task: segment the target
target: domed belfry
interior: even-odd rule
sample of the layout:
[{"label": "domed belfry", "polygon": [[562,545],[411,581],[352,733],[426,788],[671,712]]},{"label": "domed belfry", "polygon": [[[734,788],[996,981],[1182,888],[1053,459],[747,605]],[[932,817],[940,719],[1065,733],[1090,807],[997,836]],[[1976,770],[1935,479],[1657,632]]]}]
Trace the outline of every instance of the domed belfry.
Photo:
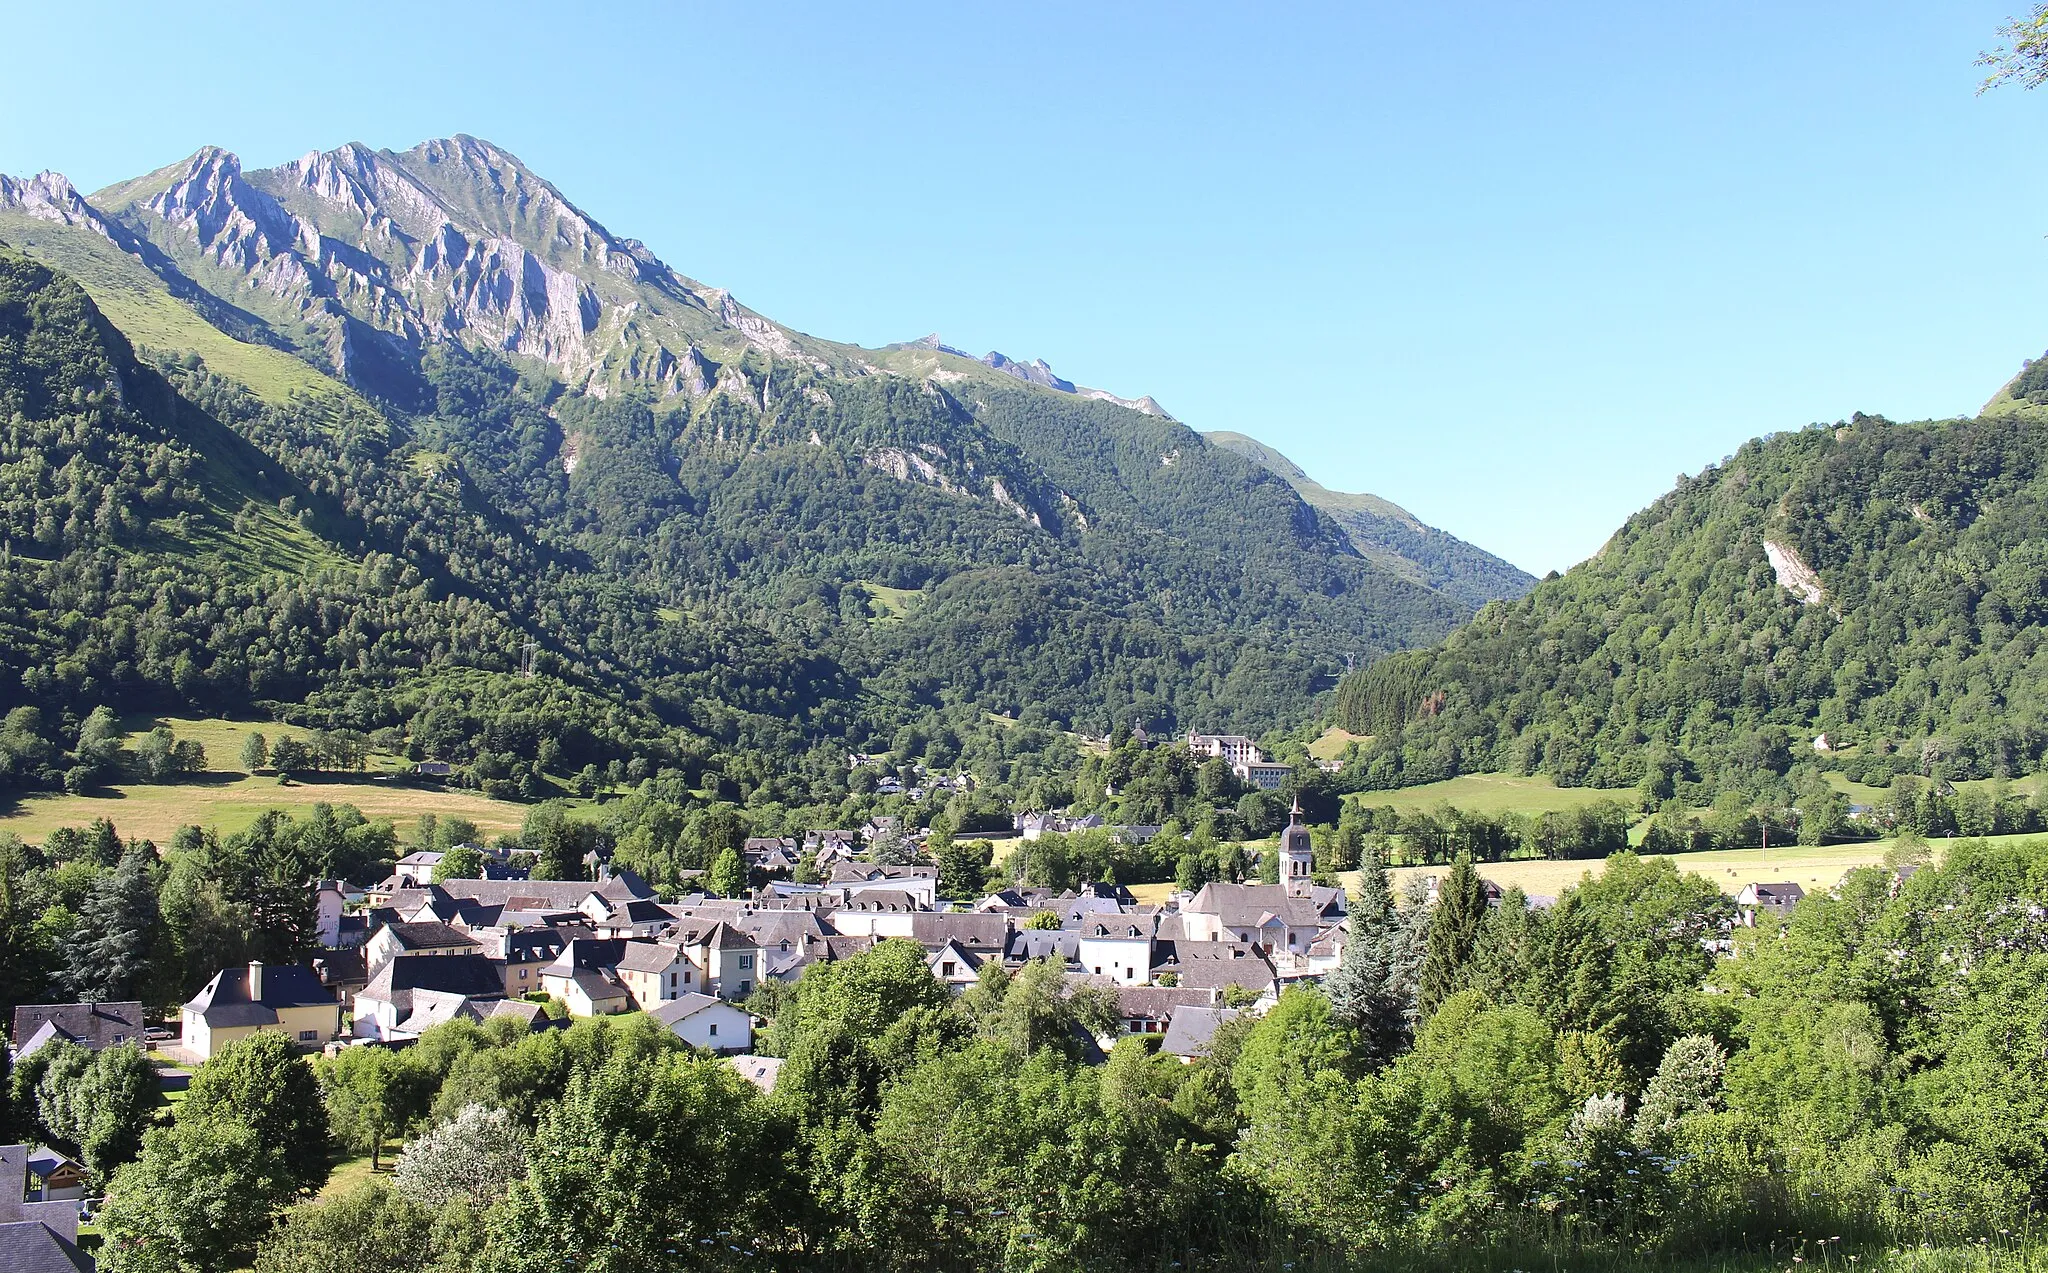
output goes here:
[{"label": "domed belfry", "polygon": [[1308,897],[1312,895],[1313,852],[1310,832],[1302,823],[1302,813],[1297,796],[1292,808],[1289,826],[1283,831],[1280,840],[1282,880],[1290,897]]}]

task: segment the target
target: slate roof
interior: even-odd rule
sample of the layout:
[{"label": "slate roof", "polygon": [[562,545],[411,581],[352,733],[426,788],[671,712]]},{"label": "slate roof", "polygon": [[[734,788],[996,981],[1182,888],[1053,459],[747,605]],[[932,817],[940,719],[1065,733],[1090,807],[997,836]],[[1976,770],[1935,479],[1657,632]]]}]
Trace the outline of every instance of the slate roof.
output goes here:
[{"label": "slate roof", "polygon": [[74,1242],[66,1239],[40,1220],[0,1224],[0,1269],[10,1273],[91,1273],[95,1266],[94,1261],[82,1252]]},{"label": "slate roof", "polygon": [[783,1062],[781,1058],[742,1054],[727,1058],[727,1062],[736,1068],[742,1077],[752,1083],[765,1094],[773,1092]]},{"label": "slate roof", "polygon": [[487,1015],[487,1019],[501,1017],[515,1017],[523,1020],[531,1027],[545,1019],[545,1011],[542,1005],[521,1000],[505,999],[494,1003]]},{"label": "slate roof", "polygon": [[395,959],[383,964],[357,998],[389,1002],[399,1008],[410,1008],[413,991],[422,990],[457,994],[480,999],[503,997],[502,975],[498,965],[479,953],[438,957]]},{"label": "slate roof", "polygon": [[1205,884],[1183,909],[1188,913],[1214,914],[1227,927],[1254,927],[1267,915],[1277,916],[1293,927],[1321,927],[1328,917],[1345,913],[1338,898],[1323,896],[1339,890],[1316,889],[1317,896],[1303,898],[1289,897],[1284,885],[1212,883]]},{"label": "slate roof", "polygon": [[1178,973],[1181,987],[1218,990],[1231,985],[1261,993],[1271,990],[1276,980],[1275,968],[1257,948],[1233,942],[1181,942],[1160,951],[1162,963],[1155,965],[1154,972],[1167,971]]},{"label": "slate roof", "polygon": [[899,890],[876,888],[850,895],[839,909],[858,912],[909,913],[919,912],[921,908],[911,894]]},{"label": "slate roof", "polygon": [[417,1035],[428,1029],[464,1015],[480,1020],[483,1012],[467,994],[421,989],[415,989],[411,994],[411,1013],[396,1026],[397,1032]]},{"label": "slate roof", "polygon": [[602,969],[615,967],[624,955],[628,942],[621,938],[576,938],[567,943],[555,960],[544,969],[542,975],[569,976],[576,971]]},{"label": "slate roof", "polygon": [[27,1171],[40,1178],[46,1178],[61,1168],[68,1166],[76,1170],[83,1171],[82,1165],[61,1152],[46,1146],[37,1146],[30,1149],[26,1158]]},{"label": "slate roof", "polygon": [[[249,989],[251,966],[236,966],[218,972],[196,996],[183,1006],[211,1028],[277,1024],[277,1008],[339,1004],[335,991],[323,985],[313,969],[303,965],[259,965],[262,969],[262,992],[259,999],[252,999]],[[395,960],[391,964],[450,963],[461,962],[462,956],[443,959]]]},{"label": "slate roof", "polygon": [[1228,1008],[1189,1006],[1175,1012],[1162,1039],[1160,1051],[1165,1054],[1194,1058],[1206,1053],[1219,1026],[1237,1015],[1237,1010]]},{"label": "slate roof", "polygon": [[403,950],[466,948],[480,947],[480,943],[471,935],[438,920],[392,924],[385,930]]},{"label": "slate roof", "polygon": [[698,993],[689,993],[663,1002],[645,1014],[671,1029],[678,1023],[710,1007],[725,1002],[714,996]]},{"label": "slate roof", "polygon": [[648,941],[629,941],[615,966],[624,971],[656,973],[666,971],[682,957],[676,947]]},{"label": "slate roof", "polygon": [[18,1050],[47,1023],[63,1037],[95,1050],[142,1036],[144,1031],[143,1011],[140,1002],[115,1002],[55,1004],[26,1004],[15,1007],[13,1017],[12,1040]]},{"label": "slate roof", "polygon": [[1009,961],[1016,962],[1049,957],[1057,957],[1070,961],[1078,958],[1079,932],[1073,929],[1046,930],[1025,928],[1017,930],[1011,937],[1006,957]]},{"label": "slate roof", "polygon": [[1120,940],[1151,940],[1155,921],[1149,916],[1119,914],[1090,916],[1077,929],[1083,939]]},{"label": "slate roof", "polygon": [[594,938],[594,931],[586,924],[549,925],[537,924],[518,928],[490,931],[481,935],[485,953],[496,959],[518,964],[552,961],[557,958],[570,940]]},{"label": "slate roof", "polygon": [[1008,945],[1011,922],[1007,915],[982,912],[923,912],[912,915],[911,938],[929,947],[955,941],[964,949],[985,953],[1001,951]]},{"label": "slate roof", "polygon": [[[495,880],[451,879],[434,886],[452,899],[472,901],[486,905],[501,905],[514,910],[575,911],[592,892],[616,901],[654,898],[655,891],[631,871],[615,871],[608,880],[598,881]],[[514,899],[528,899],[528,904],[516,904]]]},{"label": "slate roof", "polygon": [[1182,1008],[1212,1006],[1214,994],[1207,989],[1184,987],[1133,986],[1118,988],[1117,995],[1119,1014],[1123,1019],[1168,1019]]}]

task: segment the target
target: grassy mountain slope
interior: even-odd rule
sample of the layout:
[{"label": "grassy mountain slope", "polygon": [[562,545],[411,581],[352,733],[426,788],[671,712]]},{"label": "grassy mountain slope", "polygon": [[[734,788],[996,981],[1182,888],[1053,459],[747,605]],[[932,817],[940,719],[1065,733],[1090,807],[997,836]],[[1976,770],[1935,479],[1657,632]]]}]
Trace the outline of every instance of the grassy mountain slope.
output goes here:
[{"label": "grassy mountain slope", "polygon": [[[1493,604],[1436,648],[1394,655],[1346,680],[1337,697],[1339,724],[1378,737],[1364,764],[1373,785],[1406,785],[1484,769],[1549,774],[1565,785],[1643,786],[1647,794],[1703,796],[1724,789],[1768,790],[1812,764],[1846,768],[1872,782],[1906,771],[1958,779],[2033,772],[2048,750],[2048,574],[2048,434],[2008,412],[1967,420],[1901,425],[1871,417],[1755,440],[1632,518],[1594,558],[1515,601]],[[1832,751],[1812,747],[1823,732]]]},{"label": "grassy mountain slope", "polygon": [[1371,494],[1333,491],[1325,488],[1281,452],[1244,434],[1228,431],[1212,431],[1202,434],[1207,442],[1245,457],[1287,480],[1308,504],[1329,516],[1345,533],[1360,554],[1406,577],[1427,585],[1475,608],[1494,600],[1522,596],[1534,582],[1534,577],[1504,561],[1423,522],[1396,504]]}]

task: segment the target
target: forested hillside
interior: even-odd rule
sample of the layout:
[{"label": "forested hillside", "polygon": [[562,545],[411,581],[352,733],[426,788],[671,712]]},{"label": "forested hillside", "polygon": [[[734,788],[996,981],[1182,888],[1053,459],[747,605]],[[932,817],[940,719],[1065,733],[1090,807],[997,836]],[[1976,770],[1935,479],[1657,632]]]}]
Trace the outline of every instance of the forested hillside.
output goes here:
[{"label": "forested hillside", "polygon": [[1239,454],[1287,480],[1310,506],[1328,515],[1365,557],[1478,608],[1493,600],[1522,596],[1535,581],[1526,572],[1435,527],[1428,526],[1406,510],[1378,496],[1327,489],[1281,452],[1239,432],[1213,431],[1202,435],[1212,445]]},{"label": "forested hillside", "polygon": [[1563,784],[1641,786],[1650,800],[1734,790],[1769,796],[1800,768],[1832,767],[1879,786],[1903,772],[1950,780],[2032,773],[2048,747],[2048,671],[2037,656],[2048,633],[2048,435],[2009,411],[1969,420],[1900,425],[1873,416],[1753,441],[1632,518],[1592,560],[1540,584],[1523,600],[1493,604],[1436,648],[1390,656],[1346,680],[1335,701],[1340,724],[1376,737],[1357,764],[1367,785],[1392,787],[1485,769],[1550,774]]},{"label": "forested hillside", "polygon": [[[130,477],[71,479],[59,450],[8,468],[0,500],[34,513],[12,550],[40,564],[3,659],[60,732],[95,707],[301,710],[317,725],[403,729],[425,683],[454,668],[536,672],[585,734],[611,739],[542,766],[645,758],[652,767],[746,769],[713,753],[783,753],[890,736],[905,725],[958,735],[984,729],[990,713],[1101,734],[1118,722],[1259,732],[1304,718],[1349,656],[1369,656],[1438,639],[1469,611],[1458,590],[1369,558],[1280,478],[1160,414],[1035,384],[928,343],[861,351],[782,328],[607,231],[505,151],[461,136],[398,154],[351,146],[258,172],[218,149],[85,198],[58,176],[0,180],[0,238],[90,293],[135,387],[128,408],[26,399],[15,415],[24,455],[71,429],[64,411],[101,410],[99,445],[170,447],[193,490],[143,474],[154,503],[129,505]],[[439,703],[490,714],[453,687]],[[42,616],[86,615],[74,632]]]}]

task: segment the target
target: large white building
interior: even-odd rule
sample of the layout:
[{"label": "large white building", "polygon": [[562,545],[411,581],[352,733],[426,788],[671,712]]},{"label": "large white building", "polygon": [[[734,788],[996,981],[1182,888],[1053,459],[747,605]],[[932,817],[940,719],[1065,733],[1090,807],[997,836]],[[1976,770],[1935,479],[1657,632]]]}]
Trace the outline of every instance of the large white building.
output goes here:
[{"label": "large white building", "polygon": [[1235,735],[1209,735],[1190,732],[1187,737],[1187,748],[1197,757],[1222,758],[1240,780],[1262,790],[1276,790],[1285,784],[1292,767],[1267,761],[1252,738]]}]

